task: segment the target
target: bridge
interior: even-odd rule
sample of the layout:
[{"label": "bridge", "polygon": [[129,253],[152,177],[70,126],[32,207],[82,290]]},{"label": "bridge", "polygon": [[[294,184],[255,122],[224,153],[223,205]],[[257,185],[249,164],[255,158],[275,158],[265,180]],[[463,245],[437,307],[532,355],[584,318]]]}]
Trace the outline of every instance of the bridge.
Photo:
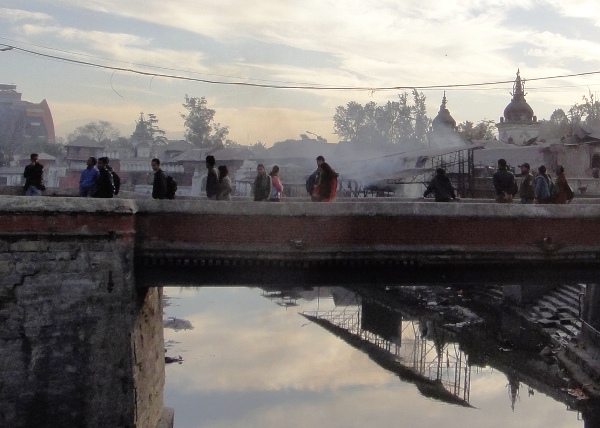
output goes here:
[{"label": "bridge", "polygon": [[[176,273],[194,271],[193,285],[273,282],[284,283],[337,280],[376,284],[463,278],[474,282],[482,280],[482,272],[490,268],[497,274],[519,268],[585,267],[593,278],[600,262],[600,207],[595,204],[556,206],[504,205],[464,201],[446,204],[378,199],[341,201],[329,204],[290,201],[274,204],[245,201],[223,202],[200,200],[165,201],[120,199],[102,200],[61,197],[34,198],[1,196],[0,209],[0,425],[18,427],[44,426],[49,419],[57,426],[155,427],[173,420],[162,404],[164,376],[161,287],[185,280]],[[585,302],[585,325],[582,336],[591,346],[600,349],[592,333],[600,328],[599,290],[591,286]]]}]

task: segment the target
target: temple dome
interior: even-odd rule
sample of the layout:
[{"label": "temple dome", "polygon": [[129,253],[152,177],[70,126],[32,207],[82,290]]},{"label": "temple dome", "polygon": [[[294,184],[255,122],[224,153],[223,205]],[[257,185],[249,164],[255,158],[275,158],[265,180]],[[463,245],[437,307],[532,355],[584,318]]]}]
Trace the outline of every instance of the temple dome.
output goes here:
[{"label": "temple dome", "polygon": [[452,129],[453,131],[456,127],[456,122],[450,114],[448,109],[446,107],[446,97],[444,92],[442,103],[439,111],[437,115],[432,122],[432,128],[434,131],[442,129],[443,127]]},{"label": "temple dome", "polygon": [[504,119],[508,122],[530,122],[534,121],[534,114],[533,110],[525,100],[524,85],[520,77],[520,72],[517,70],[517,76],[513,88],[513,97],[511,101],[504,110]]}]

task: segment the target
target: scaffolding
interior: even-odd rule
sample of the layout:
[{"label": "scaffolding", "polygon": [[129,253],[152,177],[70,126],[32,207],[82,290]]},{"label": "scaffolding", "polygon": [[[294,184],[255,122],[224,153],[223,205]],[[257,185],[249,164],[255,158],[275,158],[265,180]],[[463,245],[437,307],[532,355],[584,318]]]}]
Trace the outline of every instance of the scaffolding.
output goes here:
[{"label": "scaffolding", "polygon": [[426,187],[435,175],[437,169],[441,168],[445,169],[448,176],[454,184],[458,196],[462,198],[468,197],[473,198],[475,193],[475,176],[474,151],[478,148],[468,148],[430,157],[422,155],[416,163],[422,167],[422,172],[416,173],[412,176],[398,179],[391,179],[387,180],[387,184],[412,184],[421,183]]}]

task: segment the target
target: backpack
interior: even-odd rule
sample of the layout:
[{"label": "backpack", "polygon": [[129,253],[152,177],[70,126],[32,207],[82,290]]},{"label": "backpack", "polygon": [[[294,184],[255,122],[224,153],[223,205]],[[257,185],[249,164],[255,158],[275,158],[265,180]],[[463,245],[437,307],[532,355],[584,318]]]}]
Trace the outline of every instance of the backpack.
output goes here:
[{"label": "backpack", "polygon": [[120,178],[114,171],[110,171],[111,173],[112,180],[114,191],[114,195],[118,195],[120,188]]},{"label": "backpack", "polygon": [[175,194],[177,190],[177,182],[171,176],[167,175],[166,180],[166,184],[167,190],[166,195],[166,199],[173,199],[175,198]]}]

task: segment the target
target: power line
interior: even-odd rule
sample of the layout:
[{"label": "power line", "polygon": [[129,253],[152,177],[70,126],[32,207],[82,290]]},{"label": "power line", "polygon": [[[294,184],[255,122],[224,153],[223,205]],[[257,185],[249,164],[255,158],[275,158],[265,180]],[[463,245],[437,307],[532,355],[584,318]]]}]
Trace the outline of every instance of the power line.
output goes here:
[{"label": "power line", "polygon": [[[501,84],[513,83],[512,80],[485,82],[462,84],[428,85],[421,86],[415,85],[407,85],[372,87],[348,86],[336,86],[312,84],[294,84],[290,85],[274,84],[267,84],[237,81],[225,81],[205,79],[191,77],[171,74],[149,72],[130,68],[110,66],[87,61],[77,60],[30,50],[7,44],[0,44],[0,46],[4,46],[10,50],[14,50],[48,59],[56,60],[69,63],[108,70],[125,72],[145,76],[160,77],[172,79],[219,85],[238,86],[277,89],[325,90],[342,91],[367,91],[410,90],[414,89],[419,90],[442,89],[483,87]],[[527,81],[538,81],[565,78],[586,76],[600,74],[600,71],[590,71],[592,72],[575,73],[559,75],[525,79]]]},{"label": "power line", "polygon": [[[149,64],[128,62],[113,59],[100,56],[96,56],[83,53],[60,49],[37,44],[25,42],[3,37],[0,37],[0,40],[5,40],[44,49],[46,50],[64,53],[71,55],[82,57],[91,58],[97,60],[102,60],[109,61],[113,63],[120,63],[133,65],[137,66],[153,68],[153,69],[171,71],[187,73],[199,75],[213,76],[234,79],[246,79],[252,81],[268,81],[282,83],[295,83],[295,82],[272,80],[252,78],[248,78],[212,73],[204,73],[191,70],[157,66]],[[13,48],[6,48],[7,50]],[[314,86],[318,86],[316,83]]]}]

